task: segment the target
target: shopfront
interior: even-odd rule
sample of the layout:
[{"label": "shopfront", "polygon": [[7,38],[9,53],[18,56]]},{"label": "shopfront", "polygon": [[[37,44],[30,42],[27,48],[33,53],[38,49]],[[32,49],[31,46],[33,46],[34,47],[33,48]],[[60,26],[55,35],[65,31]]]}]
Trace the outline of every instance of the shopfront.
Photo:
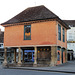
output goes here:
[{"label": "shopfront", "polygon": [[27,62],[34,62],[34,50],[24,50],[24,61]]}]

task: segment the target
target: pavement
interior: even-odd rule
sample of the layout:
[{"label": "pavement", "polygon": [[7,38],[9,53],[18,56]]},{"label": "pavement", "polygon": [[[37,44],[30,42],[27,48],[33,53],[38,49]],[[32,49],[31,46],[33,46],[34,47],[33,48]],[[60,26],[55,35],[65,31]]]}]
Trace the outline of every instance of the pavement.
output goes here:
[{"label": "pavement", "polygon": [[39,71],[27,70],[14,69],[0,69],[0,75],[75,75],[75,74],[67,73],[54,72],[49,72],[43,71]]},{"label": "pavement", "polygon": [[68,61],[68,62],[57,66],[49,67],[10,67],[7,69],[17,69],[24,70],[28,70],[41,71],[54,72],[69,73],[75,74],[75,61]]}]

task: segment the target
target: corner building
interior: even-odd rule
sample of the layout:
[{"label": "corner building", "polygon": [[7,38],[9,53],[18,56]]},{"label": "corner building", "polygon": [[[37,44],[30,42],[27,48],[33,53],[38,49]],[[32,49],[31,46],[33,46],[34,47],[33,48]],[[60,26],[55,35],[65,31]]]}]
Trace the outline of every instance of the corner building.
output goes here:
[{"label": "corner building", "polygon": [[[5,27],[4,39],[5,55],[4,66],[9,65],[7,62],[6,58],[7,58],[6,54],[7,50],[7,48],[11,47],[14,51],[14,62],[12,64],[16,66],[53,66],[58,65],[64,63],[68,62],[67,61],[67,39],[66,35],[67,33],[67,29],[69,29],[68,25],[64,22],[56,15],[51,11],[44,6],[43,5],[41,6],[32,7],[28,8],[11,19],[6,22],[1,24],[1,25]],[[16,62],[16,51],[18,48],[18,62]]]}]

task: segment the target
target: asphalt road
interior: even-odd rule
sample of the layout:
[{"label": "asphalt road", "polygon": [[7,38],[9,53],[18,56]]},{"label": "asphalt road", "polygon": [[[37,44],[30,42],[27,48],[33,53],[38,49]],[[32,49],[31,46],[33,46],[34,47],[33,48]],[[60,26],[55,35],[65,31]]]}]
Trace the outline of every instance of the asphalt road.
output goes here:
[{"label": "asphalt road", "polygon": [[0,68],[0,75],[75,75],[75,74],[63,73],[50,72],[37,71],[33,71],[29,70],[31,71],[27,70],[21,70],[17,69],[19,70],[15,69],[4,69]]}]

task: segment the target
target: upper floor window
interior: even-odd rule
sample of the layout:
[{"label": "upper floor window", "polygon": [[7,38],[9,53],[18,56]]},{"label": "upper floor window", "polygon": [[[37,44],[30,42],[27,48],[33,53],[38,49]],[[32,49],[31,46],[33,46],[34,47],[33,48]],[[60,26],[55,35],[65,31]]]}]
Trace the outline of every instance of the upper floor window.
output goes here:
[{"label": "upper floor window", "polygon": [[61,40],[61,27],[58,23],[58,40]]},{"label": "upper floor window", "polygon": [[65,29],[63,27],[63,42],[65,42]]},{"label": "upper floor window", "polygon": [[24,28],[24,40],[31,40],[31,25],[25,25]]}]

